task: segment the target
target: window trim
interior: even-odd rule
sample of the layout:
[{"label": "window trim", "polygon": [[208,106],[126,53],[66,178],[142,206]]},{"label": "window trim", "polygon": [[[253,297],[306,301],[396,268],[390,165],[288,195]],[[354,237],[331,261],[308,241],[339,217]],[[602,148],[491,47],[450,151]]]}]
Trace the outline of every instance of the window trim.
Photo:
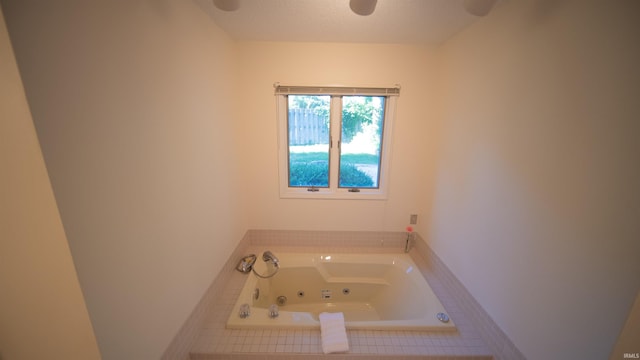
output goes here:
[{"label": "window trim", "polygon": [[[391,154],[393,139],[393,126],[400,87],[388,88],[369,88],[319,87],[281,86],[275,83],[276,107],[278,126],[279,191],[280,198],[303,199],[348,199],[371,200],[384,200],[388,199],[389,177],[391,166]],[[287,95],[331,95],[331,114],[342,112],[342,107],[334,108],[334,101],[341,105],[342,96],[385,96],[384,126],[382,136],[380,170],[378,188],[358,188],[358,192],[353,192],[352,188],[341,188],[337,182],[337,173],[331,174],[336,171],[339,164],[339,149],[336,141],[329,149],[331,159],[333,151],[337,152],[338,161],[330,161],[330,175],[329,187],[289,187],[289,176],[288,113]],[[329,130],[332,134],[341,130],[332,126]]]}]

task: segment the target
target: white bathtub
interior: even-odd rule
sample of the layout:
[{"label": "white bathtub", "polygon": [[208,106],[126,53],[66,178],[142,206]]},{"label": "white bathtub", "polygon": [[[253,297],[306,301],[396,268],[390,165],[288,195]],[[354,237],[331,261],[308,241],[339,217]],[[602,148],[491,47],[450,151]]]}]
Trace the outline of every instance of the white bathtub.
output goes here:
[{"label": "white bathtub", "polygon": [[[438,313],[446,313],[444,308],[408,254],[333,254],[329,255],[282,253],[275,252],[280,261],[280,271],[270,279],[261,279],[251,272],[227,321],[227,328],[280,328],[285,329],[308,328],[319,328],[318,314],[322,312],[344,312],[347,329],[454,331],[455,327],[453,321],[443,322],[436,317]],[[272,319],[268,315],[269,306],[277,303],[280,296],[286,297],[286,304],[278,306],[280,315]],[[263,274],[270,270],[257,254],[256,271]],[[250,315],[244,319],[239,316],[241,304],[250,304]]]}]

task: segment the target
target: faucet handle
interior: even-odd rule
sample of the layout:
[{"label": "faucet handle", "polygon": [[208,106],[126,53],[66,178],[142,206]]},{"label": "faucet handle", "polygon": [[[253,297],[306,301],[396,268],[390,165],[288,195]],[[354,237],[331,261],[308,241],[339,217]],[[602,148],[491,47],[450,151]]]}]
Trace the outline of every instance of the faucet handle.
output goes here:
[{"label": "faucet handle", "polygon": [[275,318],[279,316],[279,310],[277,305],[275,304],[271,304],[268,310],[268,314],[270,318]]},{"label": "faucet handle", "polygon": [[249,317],[250,313],[250,308],[249,304],[245,303],[240,306],[239,315],[239,317],[244,319],[245,318]]}]

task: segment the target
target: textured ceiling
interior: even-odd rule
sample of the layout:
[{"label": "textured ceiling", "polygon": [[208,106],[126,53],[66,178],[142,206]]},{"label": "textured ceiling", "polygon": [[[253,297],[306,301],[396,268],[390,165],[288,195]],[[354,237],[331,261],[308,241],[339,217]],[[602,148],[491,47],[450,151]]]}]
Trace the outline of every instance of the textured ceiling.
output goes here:
[{"label": "textured ceiling", "polygon": [[215,23],[228,33],[233,39],[241,41],[293,41],[318,42],[404,43],[432,45],[441,43],[478,19],[465,11],[462,5],[462,0],[378,0],[375,12],[368,16],[357,15],[349,9],[349,0],[240,0],[240,7],[237,11],[227,12],[215,8],[211,0],[195,0],[211,17]]}]

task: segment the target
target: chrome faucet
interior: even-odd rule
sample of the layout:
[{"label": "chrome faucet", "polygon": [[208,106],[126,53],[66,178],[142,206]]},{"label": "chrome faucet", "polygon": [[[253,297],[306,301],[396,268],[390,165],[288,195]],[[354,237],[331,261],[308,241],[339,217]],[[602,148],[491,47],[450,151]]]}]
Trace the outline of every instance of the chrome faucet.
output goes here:
[{"label": "chrome faucet", "polygon": [[265,251],[262,256],[263,261],[267,262],[271,261],[277,269],[279,266],[279,261],[277,257],[270,251]]}]

